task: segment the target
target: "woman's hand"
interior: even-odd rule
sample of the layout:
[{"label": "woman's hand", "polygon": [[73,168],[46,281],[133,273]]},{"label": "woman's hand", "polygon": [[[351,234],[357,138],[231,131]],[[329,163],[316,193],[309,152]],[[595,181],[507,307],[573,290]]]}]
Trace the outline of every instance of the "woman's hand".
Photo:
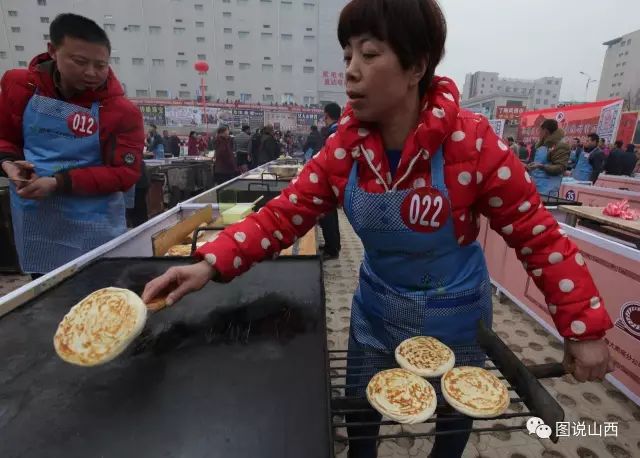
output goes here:
[{"label": "woman's hand", "polygon": [[565,350],[563,364],[566,370],[574,376],[579,382],[603,380],[606,373],[611,372],[615,369],[607,344],[604,339],[577,341],[572,341],[565,338]]},{"label": "woman's hand", "polygon": [[215,271],[206,261],[202,261],[196,264],[188,266],[172,267],[162,275],[149,282],[146,286],[142,296],[143,303],[150,303],[153,299],[166,295],[166,302],[168,306],[172,305],[188,293],[202,289],[214,276]]}]

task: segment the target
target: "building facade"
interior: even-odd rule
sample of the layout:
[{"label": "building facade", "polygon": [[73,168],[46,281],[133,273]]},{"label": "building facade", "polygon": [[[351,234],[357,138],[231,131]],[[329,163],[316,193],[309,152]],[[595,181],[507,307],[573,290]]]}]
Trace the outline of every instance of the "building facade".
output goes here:
[{"label": "building facade", "polygon": [[553,107],[558,104],[562,82],[562,78],[554,77],[544,77],[533,80],[506,78],[501,78],[498,72],[476,72],[465,76],[462,98],[463,106],[489,105],[498,106],[525,106],[531,110]]},{"label": "building facade", "polygon": [[607,42],[603,43],[607,47],[598,89],[597,100],[603,100],[620,97],[625,101],[625,110],[640,110],[640,30],[633,32]]},{"label": "building facade", "polygon": [[112,43],[111,65],[130,97],[147,97],[188,100],[200,97],[200,77],[194,69],[194,63],[199,60],[208,61],[210,68],[205,78],[205,94],[209,100],[237,100],[247,103],[295,103],[301,105],[313,105],[334,101],[342,105],[347,101],[344,91],[344,67],[336,30],[339,12],[347,0],[24,0],[0,0],[0,74],[14,67],[26,67],[33,56],[46,50],[49,24],[61,12],[72,12],[89,17],[105,28]]}]

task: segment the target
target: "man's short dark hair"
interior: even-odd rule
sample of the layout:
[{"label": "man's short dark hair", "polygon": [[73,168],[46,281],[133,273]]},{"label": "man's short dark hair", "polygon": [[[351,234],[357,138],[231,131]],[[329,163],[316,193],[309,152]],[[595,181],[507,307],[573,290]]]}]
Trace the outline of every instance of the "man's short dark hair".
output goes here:
[{"label": "man's short dark hair", "polygon": [[558,124],[556,120],[551,119],[547,119],[541,124],[540,128],[547,130],[550,134],[553,134],[557,129],[558,131]]},{"label": "man's short dark hair", "polygon": [[318,127],[316,125],[312,125],[310,128],[311,132],[318,132]]},{"label": "man's short dark hair", "polygon": [[506,139],[510,142],[514,142],[514,138],[510,136]]},{"label": "man's short dark hair", "polygon": [[369,34],[382,41],[386,41],[397,55],[402,67],[406,70],[419,63],[424,59],[427,65],[425,73],[419,84],[419,93],[422,97],[430,85],[435,73],[435,69],[444,55],[444,49],[447,32],[446,20],[436,0],[353,0],[345,6],[340,15],[338,29],[338,38],[343,50],[348,44],[350,39],[360,35]]},{"label": "man's short dark hair", "polygon": [[599,135],[595,133],[590,133],[587,137],[593,141],[598,142],[600,139]]},{"label": "man's short dark hair", "polygon": [[324,107],[324,113],[330,118],[335,121],[336,121],[340,118],[341,114],[341,109],[339,105],[333,102],[328,104]]},{"label": "man's short dark hair", "polygon": [[249,131],[250,133],[251,129],[249,125],[243,125],[242,127],[242,131],[245,132]]},{"label": "man's short dark hair", "polygon": [[154,129],[157,129],[157,125],[156,125],[152,123],[151,125],[150,123],[150,127]]},{"label": "man's short dark hair", "polygon": [[624,143],[622,142],[624,141],[619,140],[615,142],[615,146],[618,148],[622,148]]},{"label": "man's short dark hair", "polygon": [[219,134],[223,133],[229,129],[228,126],[224,125],[221,125],[217,130],[217,134]]},{"label": "man's short dark hair", "polygon": [[51,43],[56,47],[61,46],[65,37],[70,37],[96,44],[103,44],[111,53],[111,46],[110,41],[105,31],[92,20],[85,17],[71,13],[64,13],[59,15],[50,23],[49,32]]}]

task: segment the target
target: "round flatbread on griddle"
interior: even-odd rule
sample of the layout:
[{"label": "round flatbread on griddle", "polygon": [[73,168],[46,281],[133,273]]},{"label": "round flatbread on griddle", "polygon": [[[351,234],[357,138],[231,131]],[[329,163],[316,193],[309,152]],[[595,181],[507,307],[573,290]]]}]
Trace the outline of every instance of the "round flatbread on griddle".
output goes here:
[{"label": "round flatbread on griddle", "polygon": [[97,290],[72,307],[62,320],[54,336],[54,346],[57,353],[63,360],[72,364],[84,366],[93,366],[105,363],[115,358],[140,334],[146,321],[147,309],[141,298],[130,290],[111,287]]},{"label": "round flatbread on griddle", "polygon": [[[181,256],[186,257],[191,256],[191,252],[192,244],[184,244],[182,245],[175,245],[169,248],[165,255],[166,256]],[[195,244],[197,248],[205,244],[205,242],[199,242]]]},{"label": "round flatbread on griddle", "polygon": [[378,372],[370,381],[366,390],[367,399],[374,409],[384,416],[399,423],[412,424],[423,422],[432,416],[437,406],[437,400],[435,390],[429,382],[405,369],[396,368]]},{"label": "round flatbread on griddle", "polygon": [[424,336],[417,336],[404,341],[395,349],[395,357],[398,364],[403,368],[423,377],[433,377],[440,376],[455,366],[455,355],[451,349],[436,338]]},{"label": "round flatbread on griddle", "polygon": [[459,366],[448,371],[441,379],[441,386],[443,395],[446,401],[459,412],[474,418],[490,418],[500,415],[506,411],[510,403],[510,399],[507,387],[494,375],[487,370],[479,367]]}]

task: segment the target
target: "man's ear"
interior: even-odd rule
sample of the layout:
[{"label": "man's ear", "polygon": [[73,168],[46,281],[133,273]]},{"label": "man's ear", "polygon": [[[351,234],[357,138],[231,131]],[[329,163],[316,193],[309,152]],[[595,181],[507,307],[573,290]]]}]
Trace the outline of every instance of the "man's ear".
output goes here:
[{"label": "man's ear", "polygon": [[57,52],[56,48],[54,46],[51,42],[48,42],[47,47],[47,51],[50,56],[54,62],[57,60],[57,55],[56,57]]}]

